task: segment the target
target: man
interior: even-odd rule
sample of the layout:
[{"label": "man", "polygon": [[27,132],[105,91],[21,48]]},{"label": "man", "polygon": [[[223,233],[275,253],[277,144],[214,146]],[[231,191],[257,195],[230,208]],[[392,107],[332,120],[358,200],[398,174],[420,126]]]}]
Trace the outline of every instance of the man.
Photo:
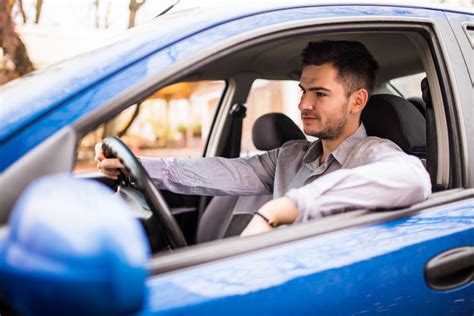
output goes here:
[{"label": "man", "polygon": [[[431,191],[430,178],[419,159],[406,154],[391,141],[374,137],[368,137],[360,117],[375,83],[377,63],[365,47],[360,42],[342,41],[310,42],[302,52],[303,69],[299,85],[302,91],[299,107],[305,133],[318,138],[316,142],[300,141],[288,142],[281,147],[261,155],[244,159],[207,158],[179,160],[174,159],[142,158],[142,163],[158,187],[185,194],[222,195],[252,195],[273,193],[274,199],[260,208],[240,236],[245,236],[266,232],[279,225],[306,221],[353,208],[390,208],[407,206],[426,199]],[[117,178],[118,169],[123,167],[117,159],[105,159],[98,144],[96,148],[96,159],[99,168],[108,177]]]}]

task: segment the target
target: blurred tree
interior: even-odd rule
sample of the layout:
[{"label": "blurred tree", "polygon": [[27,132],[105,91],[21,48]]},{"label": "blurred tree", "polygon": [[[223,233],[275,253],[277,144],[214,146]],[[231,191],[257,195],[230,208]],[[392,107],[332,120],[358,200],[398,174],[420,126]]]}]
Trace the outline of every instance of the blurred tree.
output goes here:
[{"label": "blurred tree", "polygon": [[130,14],[129,17],[129,21],[128,28],[131,28],[135,26],[135,21],[137,12],[140,8],[146,1],[147,0],[130,0],[129,6],[129,10]]},{"label": "blurred tree", "polygon": [[[111,5],[113,0],[101,1],[103,0],[94,0],[92,4],[94,8],[95,16],[95,27],[98,29],[102,28],[106,29],[109,28],[109,18],[111,9]],[[105,8],[104,10],[104,6],[105,4]]]},{"label": "blurred tree", "polygon": [[36,7],[35,16],[35,24],[38,24],[40,19],[44,0],[36,0],[36,4],[35,9]]},{"label": "blurred tree", "polygon": [[23,0],[17,0],[18,6],[18,8],[20,12],[23,22],[24,23],[28,22],[27,21],[27,17],[24,9]]},{"label": "blurred tree", "polygon": [[108,1],[105,15],[104,22],[104,27],[105,29],[109,28],[109,20],[111,8],[111,1]]},{"label": "blurred tree", "polygon": [[11,18],[11,10],[14,0],[0,0],[0,84],[1,84],[34,70],[31,60],[30,60],[25,46],[21,39],[15,31],[13,22]]},{"label": "blurred tree", "polygon": [[94,1],[95,11],[95,24],[96,28],[100,28],[100,10],[99,12],[100,4],[100,0],[96,0]]}]

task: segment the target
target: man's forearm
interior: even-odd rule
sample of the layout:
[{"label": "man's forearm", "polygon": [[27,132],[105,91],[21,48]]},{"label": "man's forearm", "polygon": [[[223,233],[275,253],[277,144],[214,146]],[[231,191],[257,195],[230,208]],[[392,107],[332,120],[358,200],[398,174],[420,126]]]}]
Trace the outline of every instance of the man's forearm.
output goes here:
[{"label": "man's forearm", "polygon": [[407,206],[422,201],[428,197],[431,192],[431,184],[429,176],[418,158],[406,156],[399,161],[392,159],[377,162],[356,168],[339,170],[320,178],[313,182],[301,188],[289,191],[286,195],[296,202],[301,214],[296,221],[304,221],[336,213],[348,208],[390,208]]},{"label": "man's forearm", "polygon": [[263,233],[271,230],[273,226],[289,224],[293,223],[298,216],[299,211],[294,202],[290,199],[286,197],[282,197],[268,202],[259,209],[257,212],[263,216],[255,215],[241,234],[241,237],[244,237]]},{"label": "man's forearm", "polygon": [[269,222],[276,224],[277,226],[280,225],[290,224],[294,222],[299,215],[299,211],[294,201],[287,197],[283,197],[268,202],[259,209],[258,212],[263,215],[271,221]]},{"label": "man's forearm", "polygon": [[251,165],[252,161],[241,159],[209,158],[188,159],[158,158],[152,158],[142,157],[141,162],[159,189],[166,189],[178,193],[185,194],[208,195],[218,196],[219,195],[254,195],[271,193],[269,184],[262,182],[260,178],[255,172]]}]

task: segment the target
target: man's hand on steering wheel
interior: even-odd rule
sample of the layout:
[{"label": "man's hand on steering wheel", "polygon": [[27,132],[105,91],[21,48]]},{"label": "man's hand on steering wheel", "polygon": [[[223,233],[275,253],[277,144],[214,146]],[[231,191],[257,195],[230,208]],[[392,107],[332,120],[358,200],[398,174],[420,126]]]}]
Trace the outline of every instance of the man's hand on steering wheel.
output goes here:
[{"label": "man's hand on steering wheel", "polygon": [[95,157],[94,159],[97,164],[97,167],[103,175],[113,180],[117,180],[119,176],[121,171],[125,173],[125,168],[118,158],[106,158],[103,152],[102,143],[95,144]]},{"label": "man's hand on steering wheel", "polygon": [[[138,200],[145,200],[148,206],[146,208],[152,212],[167,237],[170,247],[173,249],[186,246],[186,241],[182,232],[171,212],[166,202],[159,191],[154,185],[152,180],[137,158],[125,144],[119,139],[115,137],[107,137],[100,143],[95,146],[95,158],[97,166],[104,175],[109,178],[120,181],[119,190],[123,186],[128,188],[132,187],[143,197]],[[121,177],[122,174],[127,177]]]}]

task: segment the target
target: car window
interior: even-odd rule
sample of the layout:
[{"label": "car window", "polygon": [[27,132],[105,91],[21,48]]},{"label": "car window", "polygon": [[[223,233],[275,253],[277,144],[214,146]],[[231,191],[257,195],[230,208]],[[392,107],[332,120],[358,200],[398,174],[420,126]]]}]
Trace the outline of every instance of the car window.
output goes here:
[{"label": "car window", "polygon": [[182,82],[168,86],[158,91],[139,104],[135,104],[123,111],[116,117],[84,136],[81,141],[78,149],[75,172],[81,172],[95,170],[94,155],[94,145],[107,136],[119,136],[131,149],[135,155],[142,156],[167,157],[185,158],[202,156],[206,139],[212,123],[213,117],[225,87],[225,81],[202,81],[200,82]]},{"label": "car window", "polygon": [[403,97],[407,98],[416,97],[420,97],[422,96],[420,83],[426,77],[426,73],[422,72],[424,73],[420,73],[412,75],[397,78],[389,81],[389,84],[397,90]]},{"label": "car window", "polygon": [[300,119],[300,114],[298,108],[301,92],[297,81],[289,80],[272,80],[256,79],[253,84],[247,100],[247,109],[246,116],[243,122],[241,146],[241,157],[247,157],[258,153],[259,152],[255,147],[252,140],[252,128],[256,120],[261,116],[267,113],[274,112],[278,112],[283,113],[291,119],[302,129],[302,123]]}]

